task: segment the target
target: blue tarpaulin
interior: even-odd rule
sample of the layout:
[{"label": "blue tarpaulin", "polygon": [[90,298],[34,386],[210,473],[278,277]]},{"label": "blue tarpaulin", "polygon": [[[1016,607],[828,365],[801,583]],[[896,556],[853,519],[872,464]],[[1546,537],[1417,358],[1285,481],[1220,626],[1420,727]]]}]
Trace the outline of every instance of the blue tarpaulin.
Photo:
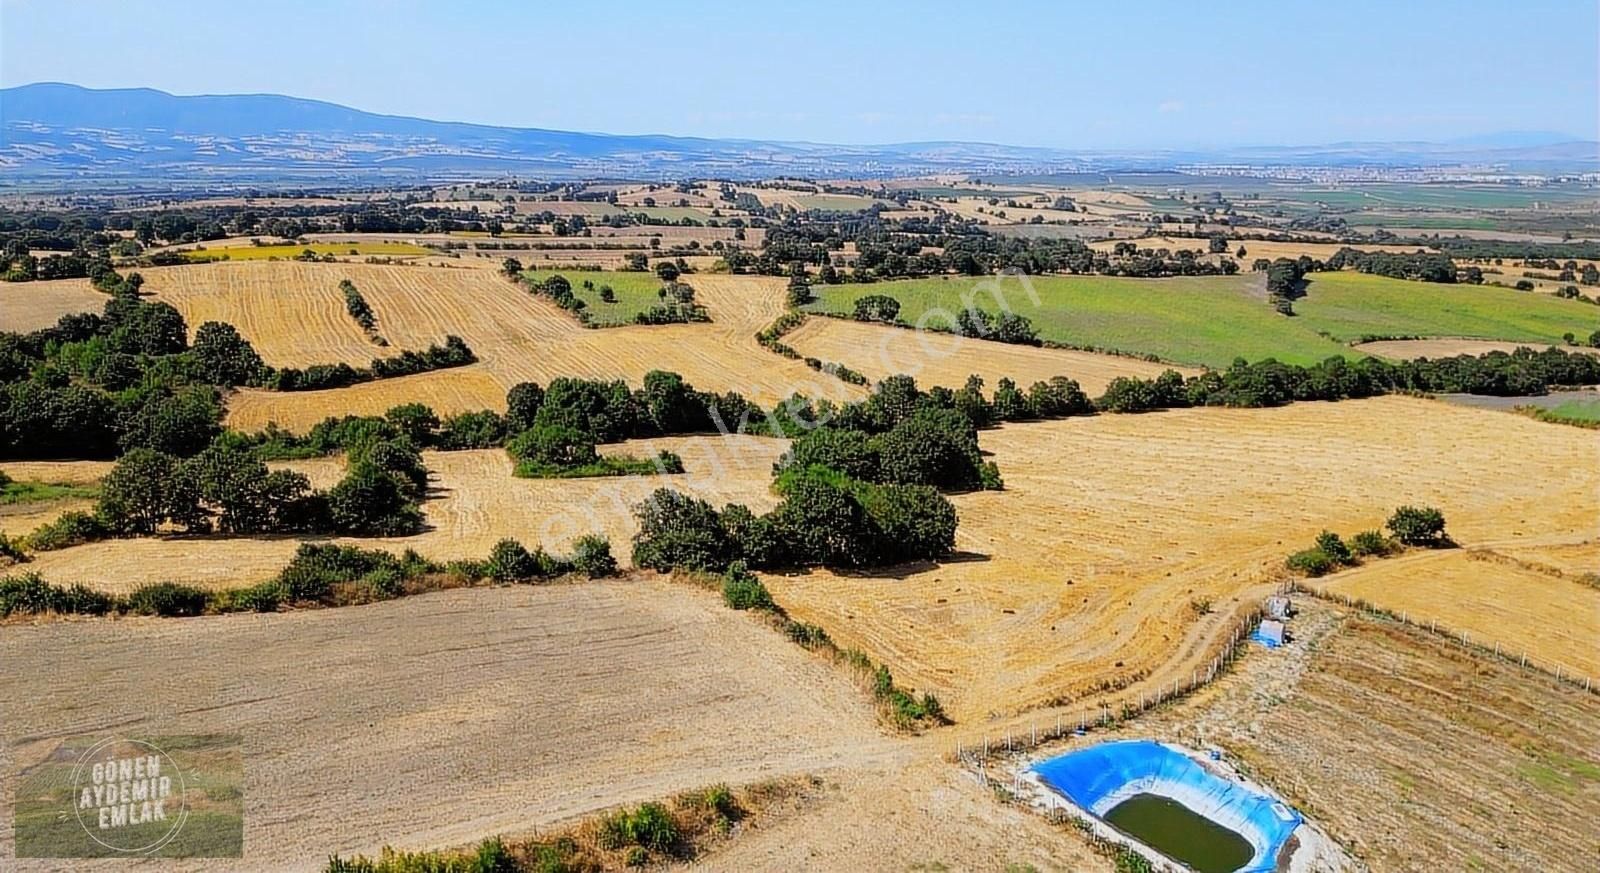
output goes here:
[{"label": "blue tarpaulin", "polygon": [[1241,835],[1255,851],[1251,859],[1237,873],[1273,873],[1280,849],[1303,820],[1300,814],[1273,798],[1210,772],[1178,748],[1147,740],[1132,740],[1105,743],[1043,761],[1032,768],[1042,781],[1089,813],[1102,818],[1119,804],[1138,794],[1151,794],[1169,798]]}]

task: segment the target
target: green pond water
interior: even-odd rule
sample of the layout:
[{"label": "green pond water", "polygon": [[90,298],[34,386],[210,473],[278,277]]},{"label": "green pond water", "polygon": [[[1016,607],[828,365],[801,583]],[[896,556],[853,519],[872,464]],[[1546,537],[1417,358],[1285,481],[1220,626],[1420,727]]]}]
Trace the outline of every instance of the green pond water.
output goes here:
[{"label": "green pond water", "polygon": [[1119,830],[1201,873],[1232,873],[1250,860],[1254,853],[1249,843],[1239,834],[1193,811],[1172,799],[1152,794],[1138,794],[1127,799],[1105,814],[1104,819]]}]

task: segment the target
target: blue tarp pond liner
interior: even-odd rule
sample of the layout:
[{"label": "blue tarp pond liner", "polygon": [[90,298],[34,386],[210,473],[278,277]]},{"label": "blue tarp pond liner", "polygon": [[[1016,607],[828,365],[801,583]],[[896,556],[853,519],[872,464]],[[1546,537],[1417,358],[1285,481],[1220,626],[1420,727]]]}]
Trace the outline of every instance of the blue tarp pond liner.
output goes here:
[{"label": "blue tarp pond liner", "polygon": [[1106,742],[1044,761],[1031,768],[1048,786],[1099,819],[1130,798],[1144,793],[1168,798],[1242,837],[1254,851],[1249,861],[1237,869],[1241,873],[1272,873],[1281,849],[1302,821],[1302,816],[1274,798],[1213,773],[1179,749],[1148,740]]}]

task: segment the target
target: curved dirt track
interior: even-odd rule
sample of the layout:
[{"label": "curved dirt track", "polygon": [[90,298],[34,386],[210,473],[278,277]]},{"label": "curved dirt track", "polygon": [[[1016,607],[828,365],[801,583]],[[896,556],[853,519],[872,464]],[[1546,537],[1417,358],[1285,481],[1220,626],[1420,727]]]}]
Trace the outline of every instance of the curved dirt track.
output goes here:
[{"label": "curved dirt track", "polygon": [[[1255,410],[1194,409],[1139,416],[1107,415],[1004,427],[980,437],[1004,476],[1007,490],[955,496],[961,519],[957,545],[972,557],[891,576],[816,572],[770,579],[774,595],[796,618],[821,624],[842,644],[860,647],[913,687],[934,689],[958,720],[972,720],[1087,696],[1102,682],[1165,672],[1162,683],[1189,678],[1236,610],[1249,608],[1284,575],[1282,561],[1326,528],[1346,534],[1379,527],[1396,504],[1440,506],[1454,535],[1463,545],[1561,533],[1580,540],[1600,534],[1600,434],[1404,396]],[[1211,613],[1197,618],[1194,601],[1209,601]]]},{"label": "curved dirt track", "polygon": [[[424,453],[424,462],[432,474],[430,496],[422,505],[427,529],[413,536],[382,538],[340,538],[335,541],[367,548],[412,549],[433,560],[485,558],[496,541],[507,536],[561,555],[579,535],[595,533],[608,537],[618,562],[628,566],[631,536],[638,529],[631,509],[658,488],[672,488],[721,505],[740,502],[759,514],[772,508],[777,498],[770,492],[771,466],[786,449],[786,441],[752,436],[732,435],[724,437],[669,437],[605,446],[603,452],[648,457],[663,449],[681,455],[687,472],[676,475],[611,477],[571,480],[515,478],[506,452],[496,449]],[[216,587],[231,587],[271,578],[288,562],[302,541],[329,541],[324,537],[172,537],[109,540],[36,555],[28,567],[56,583],[82,582],[107,591],[126,592],[146,583],[171,580]],[[306,473],[316,487],[331,487],[344,473],[342,458],[276,463]]]},{"label": "curved dirt track", "polygon": [[[448,591],[368,606],[273,615],[79,621],[8,627],[0,637],[0,662],[31,665],[0,686],[0,739],[10,760],[1,780],[49,755],[56,738],[71,733],[235,732],[244,736],[245,859],[174,868],[281,871],[319,869],[329,853],[374,852],[384,844],[418,847],[469,843],[492,833],[517,833],[617,804],[644,801],[719,782],[740,783],[796,773],[876,765],[902,757],[914,748],[880,735],[869,700],[842,672],[747,616],[724,608],[714,594],[650,580]],[[11,854],[10,788],[0,787],[0,858]],[[22,861],[6,869],[47,871],[55,862]]]}]

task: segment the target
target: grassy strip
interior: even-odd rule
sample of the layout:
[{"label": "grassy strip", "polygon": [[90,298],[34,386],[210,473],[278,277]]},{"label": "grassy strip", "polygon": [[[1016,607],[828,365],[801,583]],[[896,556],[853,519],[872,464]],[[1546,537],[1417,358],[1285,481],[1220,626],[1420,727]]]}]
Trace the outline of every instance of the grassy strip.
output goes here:
[{"label": "grassy strip", "polygon": [[265,260],[292,259],[311,260],[307,253],[317,257],[375,255],[425,255],[430,253],[428,249],[405,243],[385,243],[358,242],[354,243],[321,243],[251,246],[236,246],[208,249],[193,249],[182,252],[184,258],[193,262],[205,262],[229,260]]},{"label": "grassy strip", "polygon": [[399,555],[383,550],[366,550],[350,546],[302,544],[289,564],[273,579],[251,586],[214,590],[173,582],[145,584],[126,595],[108,594],[81,584],[62,586],[49,583],[35,572],[0,578],[0,619],[16,615],[151,615],[181,617],[239,612],[273,612],[285,607],[335,607],[375,602],[439,590],[509,582],[526,583],[548,581],[574,573],[596,578],[616,573],[608,541],[591,535],[576,542],[573,556],[560,558],[538,551],[529,552],[514,541],[501,541],[486,560],[439,563],[427,560],[410,549]]},{"label": "grassy strip", "polygon": [[[806,306],[806,311],[851,318],[858,298],[876,294],[891,296],[901,304],[897,319],[908,326],[947,332],[955,332],[958,313],[977,307],[991,314],[1007,311],[1027,317],[1043,342],[1064,347],[1157,359],[1186,364],[1226,367],[1236,356],[1254,360],[1272,357],[1287,363],[1312,364],[1334,355],[1359,356],[1299,322],[1279,315],[1251,290],[1253,280],[1248,276],[1151,279],[1092,276],[1046,276],[1023,279],[1014,277],[942,278],[903,280],[865,284],[813,285],[817,299]],[[1039,298],[1036,306],[1028,288]]]},{"label": "grassy strip", "polygon": [[71,499],[93,499],[100,495],[100,485],[87,485],[12,480],[0,487],[0,505],[15,505]]},{"label": "grassy strip", "polygon": [[1567,425],[1590,429],[1600,429],[1600,401],[1568,401],[1548,408],[1531,405],[1521,405],[1514,407],[1514,411],[1540,421]]},{"label": "grassy strip", "polygon": [[720,576],[699,571],[675,570],[671,578],[705,588],[720,591],[727,607],[737,610],[758,612],[770,626],[786,635],[791,641],[848,668],[863,688],[870,690],[877,704],[880,718],[897,730],[914,733],[928,727],[951,723],[937,697],[928,691],[917,697],[912,690],[897,686],[887,665],[876,664],[863,652],[854,648],[840,649],[820,626],[793,620],[773,599],[763,583],[739,561]]},{"label": "grassy strip", "polygon": [[811,777],[793,777],[733,789],[721,784],[685,792],[663,801],[656,801],[592,816],[557,831],[525,839],[489,838],[473,848],[403,852],[386,847],[378,857],[330,858],[324,873],[595,873],[694,860],[730,836],[737,824],[782,806],[800,801],[821,782]]},{"label": "grassy strip", "polygon": [[548,479],[565,479],[622,476],[639,476],[675,474],[683,472],[682,460],[677,454],[662,450],[654,458],[642,459],[625,456],[604,456],[595,462],[572,467],[564,467],[527,460],[519,461],[515,466],[514,475],[521,478]]}]

